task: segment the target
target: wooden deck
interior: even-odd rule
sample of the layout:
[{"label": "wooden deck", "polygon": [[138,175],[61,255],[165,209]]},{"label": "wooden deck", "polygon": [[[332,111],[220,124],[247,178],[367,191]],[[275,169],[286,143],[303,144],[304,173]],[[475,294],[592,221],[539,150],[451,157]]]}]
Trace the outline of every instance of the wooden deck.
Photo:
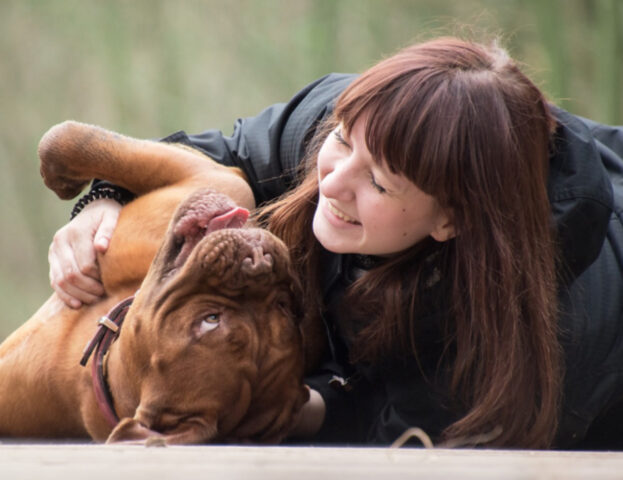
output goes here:
[{"label": "wooden deck", "polygon": [[340,448],[208,446],[158,447],[84,445],[0,444],[0,478],[4,480],[21,479],[105,480],[178,479],[292,479],[296,480],[317,479],[419,479],[565,479],[623,479],[623,453],[593,452],[544,452],[522,451]]}]

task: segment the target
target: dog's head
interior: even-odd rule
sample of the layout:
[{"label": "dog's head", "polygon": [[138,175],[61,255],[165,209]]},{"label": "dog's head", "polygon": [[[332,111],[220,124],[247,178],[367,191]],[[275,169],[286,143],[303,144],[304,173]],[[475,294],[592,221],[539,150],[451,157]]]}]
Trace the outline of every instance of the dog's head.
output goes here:
[{"label": "dog's head", "polygon": [[289,431],[293,418],[309,395],[302,382],[303,358],[300,333],[297,323],[298,282],[292,272],[287,248],[280,240],[265,230],[243,227],[249,213],[235,206],[229,198],[205,189],[193,194],[178,207],[159,250],[130,310],[119,339],[126,384],[120,394],[136,407],[112,432],[108,441],[147,441],[151,438],[160,438],[167,443],[200,443],[214,441],[235,441],[278,442]]}]

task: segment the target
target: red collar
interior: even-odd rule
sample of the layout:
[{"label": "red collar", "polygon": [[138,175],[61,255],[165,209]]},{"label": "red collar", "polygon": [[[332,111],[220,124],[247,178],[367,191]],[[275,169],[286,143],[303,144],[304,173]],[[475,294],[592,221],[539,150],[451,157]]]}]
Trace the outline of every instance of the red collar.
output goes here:
[{"label": "red collar", "polygon": [[105,356],[112,342],[118,337],[119,331],[124,320],[128,310],[134,299],[134,295],[123,300],[111,309],[109,313],[98,320],[98,328],[92,340],[88,343],[83,352],[83,356],[80,362],[81,366],[86,366],[87,362],[95,349],[95,354],[91,366],[91,373],[95,397],[98,405],[107,422],[113,428],[118,424],[119,420],[114,408],[114,402],[106,378],[104,363]]}]

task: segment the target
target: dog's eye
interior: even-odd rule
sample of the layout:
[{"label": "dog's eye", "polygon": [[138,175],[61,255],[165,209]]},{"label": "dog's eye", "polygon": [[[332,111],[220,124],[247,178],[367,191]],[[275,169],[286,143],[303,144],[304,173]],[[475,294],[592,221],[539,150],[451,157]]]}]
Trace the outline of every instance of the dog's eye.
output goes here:
[{"label": "dog's eye", "polygon": [[220,318],[220,314],[216,313],[212,313],[205,316],[194,329],[194,333],[197,338],[215,329],[219,326]]},{"label": "dog's eye", "polygon": [[220,319],[220,315],[216,313],[212,313],[212,314],[207,315],[207,317],[203,320],[211,324],[218,324],[218,323]]}]

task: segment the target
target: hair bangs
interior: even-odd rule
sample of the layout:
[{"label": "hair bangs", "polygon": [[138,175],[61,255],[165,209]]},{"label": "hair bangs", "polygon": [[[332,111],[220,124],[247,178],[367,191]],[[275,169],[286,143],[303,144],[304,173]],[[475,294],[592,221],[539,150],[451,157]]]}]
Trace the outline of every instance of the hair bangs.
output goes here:
[{"label": "hair bangs", "polygon": [[451,101],[443,101],[447,98],[448,81],[443,72],[422,61],[401,62],[399,58],[386,60],[357,79],[345,90],[338,100],[334,112],[335,119],[349,133],[356,121],[362,117],[366,119],[365,132],[366,146],[377,163],[386,165],[392,173],[404,176],[428,194],[445,196],[439,190],[445,170],[440,164],[447,137],[447,127],[444,120],[453,113],[439,113],[439,105],[446,103],[444,110],[454,109]]}]

